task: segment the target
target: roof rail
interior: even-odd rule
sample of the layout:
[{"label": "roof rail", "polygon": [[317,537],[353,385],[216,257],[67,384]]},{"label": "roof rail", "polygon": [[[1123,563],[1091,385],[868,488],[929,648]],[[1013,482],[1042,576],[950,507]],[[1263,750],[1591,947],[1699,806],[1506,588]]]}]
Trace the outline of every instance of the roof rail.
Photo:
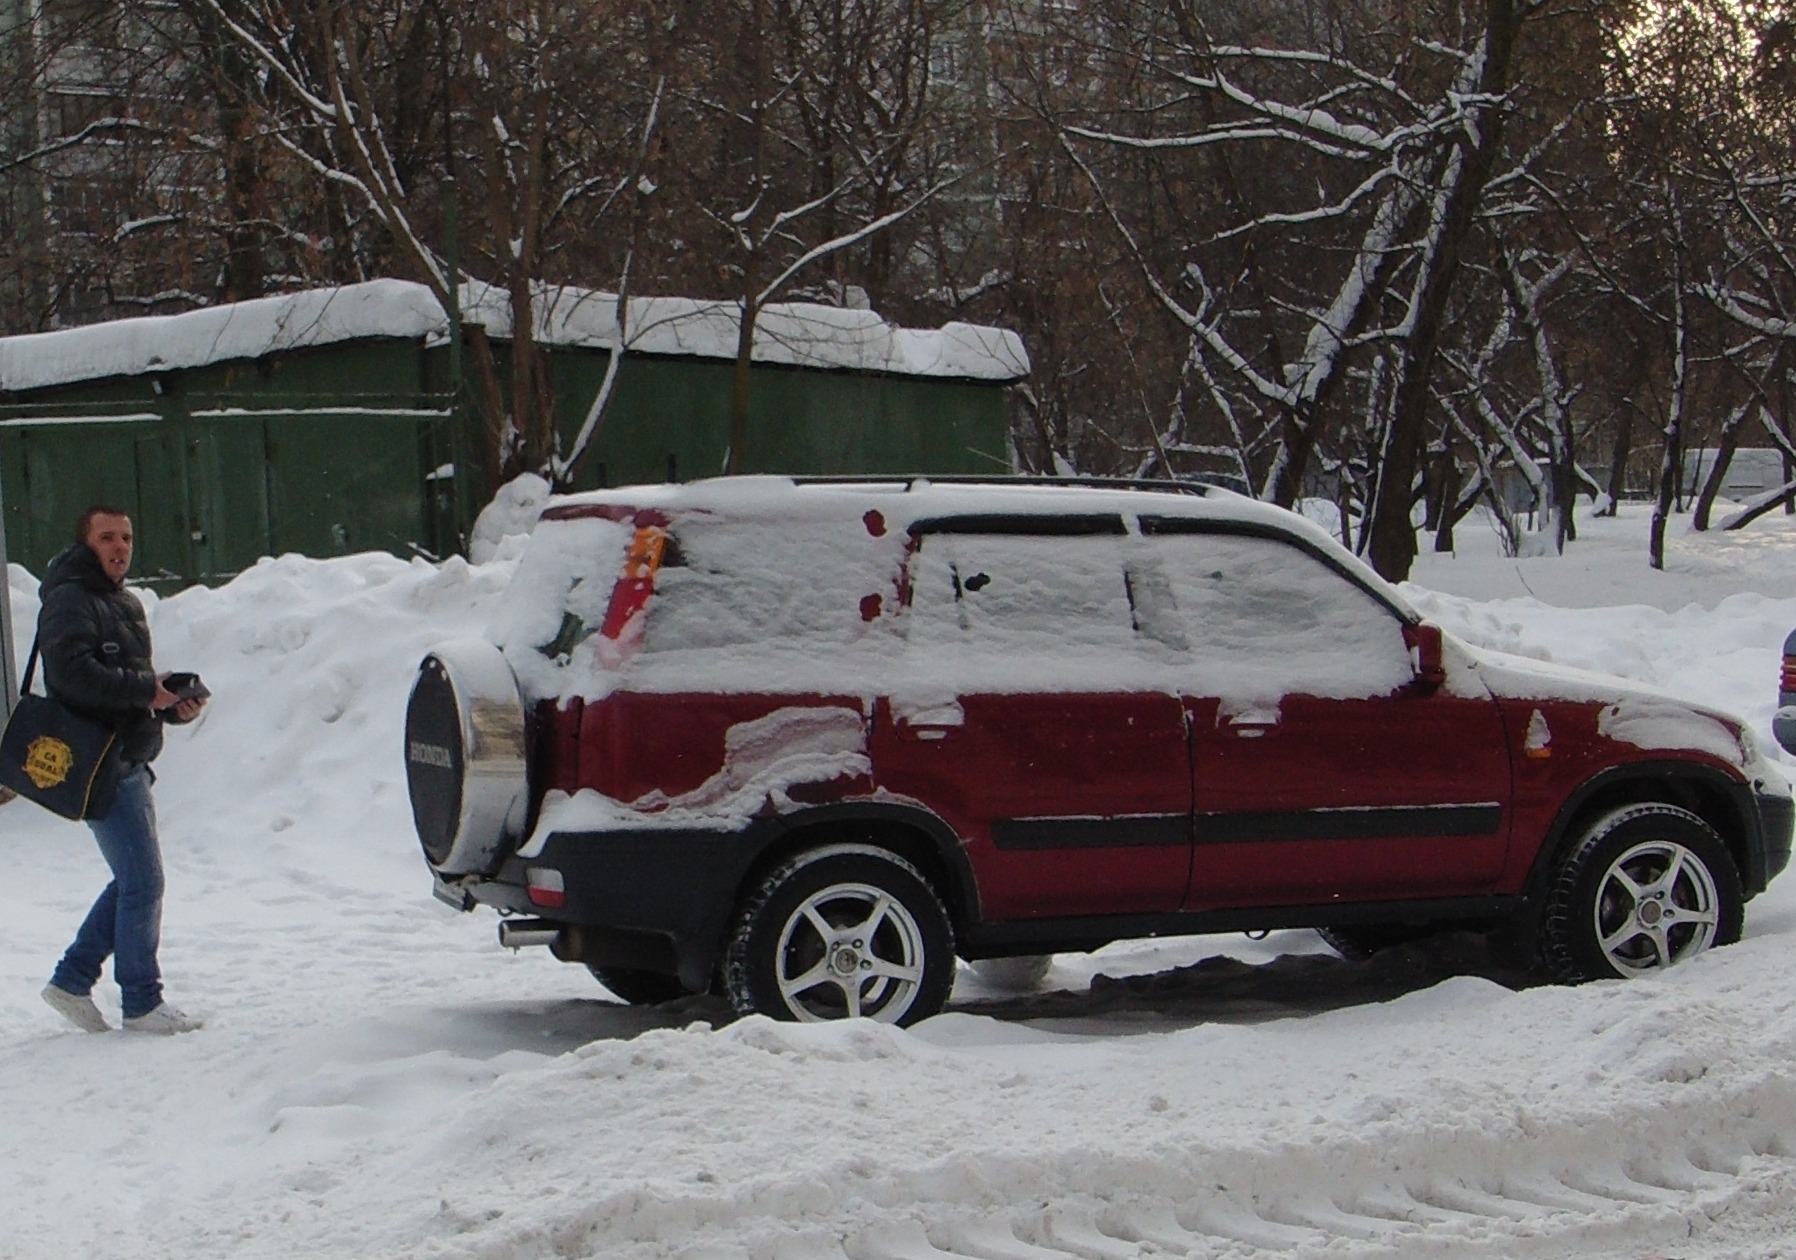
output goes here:
[{"label": "roof rail", "polygon": [[870,485],[900,483],[908,490],[920,483],[937,484],[1014,486],[1028,485],[1062,486],[1167,492],[1206,496],[1226,488],[1205,482],[1163,479],[1086,476],[1046,476],[1017,474],[995,475],[965,474],[859,474],[837,475],[806,474],[790,476],[794,483],[804,485]]}]

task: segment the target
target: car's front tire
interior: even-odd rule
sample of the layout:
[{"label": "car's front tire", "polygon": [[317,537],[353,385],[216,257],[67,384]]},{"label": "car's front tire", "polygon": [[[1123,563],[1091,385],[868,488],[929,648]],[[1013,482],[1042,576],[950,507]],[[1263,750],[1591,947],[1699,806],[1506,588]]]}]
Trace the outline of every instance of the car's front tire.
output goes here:
[{"label": "car's front tire", "polygon": [[888,851],[862,844],[834,844],[799,854],[768,873],[752,891],[738,913],[724,956],[724,979],[729,999],[739,1014],[760,1013],[776,1019],[809,1022],[860,1016],[905,1026],[937,1013],[949,997],[955,970],[952,926],[940,898],[913,865]]},{"label": "car's front tire", "polygon": [[1647,803],[1623,807],[1598,820],[1574,843],[1548,888],[1540,930],[1540,959],[1551,976],[1560,982],[1639,976],[1686,960],[1712,947],[1736,942],[1741,934],[1744,902],[1738,870],[1717,833],[1699,816],[1669,804]]}]

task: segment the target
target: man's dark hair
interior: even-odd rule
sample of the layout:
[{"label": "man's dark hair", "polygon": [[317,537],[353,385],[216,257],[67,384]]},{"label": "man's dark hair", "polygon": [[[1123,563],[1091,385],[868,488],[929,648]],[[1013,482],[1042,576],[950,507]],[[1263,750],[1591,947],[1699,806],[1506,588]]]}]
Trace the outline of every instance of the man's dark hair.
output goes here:
[{"label": "man's dark hair", "polygon": [[130,514],[122,509],[106,504],[93,504],[83,509],[78,518],[74,533],[74,542],[85,544],[92,520],[98,515],[108,515],[129,518]]}]

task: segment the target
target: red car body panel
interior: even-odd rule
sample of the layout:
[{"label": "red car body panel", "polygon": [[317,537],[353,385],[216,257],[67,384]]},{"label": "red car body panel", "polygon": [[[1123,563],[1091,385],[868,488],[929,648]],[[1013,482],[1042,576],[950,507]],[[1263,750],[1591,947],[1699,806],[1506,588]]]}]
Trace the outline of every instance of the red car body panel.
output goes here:
[{"label": "red car body panel", "polygon": [[[1584,700],[1507,698],[1500,701],[1514,751],[1513,819],[1517,837],[1530,838],[1509,856],[1498,889],[1509,893],[1523,889],[1542,840],[1548,835],[1561,812],[1583,786],[1602,773],[1635,765],[1683,762],[1738,780],[1740,769],[1697,748],[1649,749],[1603,735],[1598,727],[1606,702]],[[1542,747],[1531,747],[1527,732],[1537,713],[1551,739]]]},{"label": "red car body panel", "polygon": [[[587,787],[621,802],[656,802],[696,791],[726,770],[729,730],[787,708],[866,709],[870,774],[803,786],[802,801],[904,801],[935,815],[959,838],[977,885],[976,900],[986,921],[1516,893],[1522,890],[1544,838],[1572,793],[1599,771],[1673,756],[1727,771],[1725,764],[1696,752],[1658,753],[1599,735],[1597,701],[1462,698],[1419,683],[1387,697],[1351,700],[1284,696],[1275,715],[1221,716],[1218,701],[1153,693],[962,695],[950,715],[905,716],[886,699],[815,695],[613,693],[597,704],[573,700],[541,711],[535,765],[539,783],[571,793]],[[1526,732],[1537,711],[1553,736],[1544,750],[1526,748]]]},{"label": "red car body panel", "polygon": [[[544,709],[539,749],[541,781],[568,793],[589,788],[624,804],[643,802],[648,805],[697,791],[728,769],[727,738],[731,730],[779,711],[800,708],[833,708],[862,713],[864,703],[857,697],[702,693],[674,694],[619,691],[593,704],[578,700]],[[831,796],[872,790],[865,778],[844,779]]]},{"label": "red car body panel", "polygon": [[1166,694],[969,694],[957,698],[961,721],[906,720],[882,700],[874,728],[873,757],[877,785],[894,796],[926,803],[961,839],[976,876],[980,904],[987,919],[1176,910],[1183,897],[1188,876],[1191,790],[1187,739],[1182,706]]},{"label": "red car body panel", "polygon": [[1219,715],[1217,701],[1191,701],[1198,824],[1188,909],[1358,901],[1370,898],[1462,896],[1491,892],[1503,874],[1510,838],[1510,758],[1499,706],[1489,698],[1461,698],[1418,684],[1386,697],[1342,700],[1287,695],[1270,722]]}]

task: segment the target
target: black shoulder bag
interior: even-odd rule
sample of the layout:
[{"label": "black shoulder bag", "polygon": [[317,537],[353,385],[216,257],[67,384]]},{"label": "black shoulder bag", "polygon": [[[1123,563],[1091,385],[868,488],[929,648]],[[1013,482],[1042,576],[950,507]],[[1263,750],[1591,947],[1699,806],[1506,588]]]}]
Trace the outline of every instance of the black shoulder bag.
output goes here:
[{"label": "black shoulder bag", "polygon": [[108,725],[75,712],[55,698],[30,693],[39,651],[35,641],[29,656],[19,700],[0,739],[0,783],[67,819],[78,820],[104,817],[110,809],[121,774],[116,731]]}]

